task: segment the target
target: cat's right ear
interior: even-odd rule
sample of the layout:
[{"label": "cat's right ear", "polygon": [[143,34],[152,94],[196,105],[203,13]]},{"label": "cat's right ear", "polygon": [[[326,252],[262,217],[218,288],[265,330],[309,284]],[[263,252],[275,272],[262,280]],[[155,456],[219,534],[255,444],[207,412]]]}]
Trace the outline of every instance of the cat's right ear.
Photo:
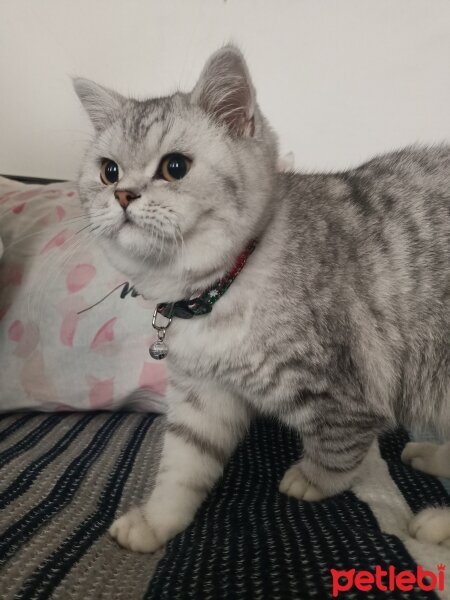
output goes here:
[{"label": "cat's right ear", "polygon": [[254,132],[255,93],[244,57],[240,51],[232,45],[228,45],[213,54],[207,62],[191,95],[191,101],[200,106],[212,117],[218,122],[224,124],[232,134],[241,137],[252,137]]},{"label": "cat's right ear", "polygon": [[97,131],[102,131],[116,119],[122,108],[126,100],[123,96],[90,80],[83,78],[74,78],[73,81],[74,88],[91,121]]}]

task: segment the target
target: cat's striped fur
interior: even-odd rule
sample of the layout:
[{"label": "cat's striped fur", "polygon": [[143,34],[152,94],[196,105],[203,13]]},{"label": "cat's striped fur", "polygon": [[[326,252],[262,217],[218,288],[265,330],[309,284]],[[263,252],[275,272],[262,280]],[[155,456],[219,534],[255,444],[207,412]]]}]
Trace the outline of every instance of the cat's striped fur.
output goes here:
[{"label": "cat's striped fur", "polygon": [[[149,501],[116,520],[110,531],[121,544],[134,550],[152,551],[187,526],[255,414],[271,415],[296,428],[303,437],[304,456],[287,472],[280,485],[280,490],[304,500],[317,500],[350,487],[378,433],[401,422],[407,424],[418,419],[447,427],[450,422],[449,373],[450,289],[450,148],[409,149],[377,158],[359,168],[344,173],[315,175],[277,172],[277,140],[258,108],[246,65],[239,51],[228,46],[211,57],[192,93],[143,102],[128,100],[91,82],[79,79],[75,86],[98,132],[85,158],[80,178],[80,193],[104,247],[113,262],[129,276],[139,291],[154,302],[177,301],[204,289],[231,268],[237,256],[251,239],[259,239],[256,249],[236,280],[209,315],[188,320],[175,319],[168,331],[170,378],[168,424],[159,475]],[[179,151],[192,158],[192,168],[184,179],[170,183],[155,178],[162,156]],[[114,158],[121,170],[118,184],[104,186],[98,177],[101,157]],[[141,196],[124,211],[113,197],[117,186]]]}]

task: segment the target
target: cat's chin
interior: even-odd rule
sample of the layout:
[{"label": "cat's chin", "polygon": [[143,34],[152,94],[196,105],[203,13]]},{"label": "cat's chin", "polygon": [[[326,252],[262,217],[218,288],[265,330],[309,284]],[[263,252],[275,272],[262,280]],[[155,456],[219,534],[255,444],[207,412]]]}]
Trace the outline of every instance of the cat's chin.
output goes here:
[{"label": "cat's chin", "polygon": [[142,228],[130,222],[124,222],[113,238],[108,241],[112,243],[116,250],[122,251],[131,259],[135,258],[141,260],[162,262],[171,259],[173,248],[169,240],[162,240],[154,237],[148,232]]}]

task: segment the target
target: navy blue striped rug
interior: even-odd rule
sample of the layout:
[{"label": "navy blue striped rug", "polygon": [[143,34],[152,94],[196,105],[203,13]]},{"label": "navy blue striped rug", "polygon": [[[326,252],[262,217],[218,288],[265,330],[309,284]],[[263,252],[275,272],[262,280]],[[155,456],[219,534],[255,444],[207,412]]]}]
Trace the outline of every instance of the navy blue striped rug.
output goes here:
[{"label": "navy blue striped rug", "polygon": [[[385,569],[392,565],[398,570],[415,570],[416,564],[398,538],[383,533],[369,507],[349,491],[321,503],[302,503],[279,493],[277,487],[284,472],[301,454],[301,442],[295,433],[272,422],[259,422],[252,427],[250,434],[235,454],[222,479],[204,504],[191,527],[168,544],[166,554],[160,562],[145,596],[146,600],[203,599],[250,600],[254,598],[272,600],[293,599],[297,600],[333,598],[331,570],[373,570],[376,564]],[[408,438],[405,432],[399,431],[383,438],[380,445],[383,457],[388,463],[392,477],[414,510],[433,503],[449,503],[450,498],[436,479],[413,471],[400,462],[401,451]],[[341,594],[340,598],[393,598],[428,599],[437,597],[434,593],[418,590],[410,592],[373,590],[365,593],[355,589]]]},{"label": "navy blue striped rug", "polygon": [[[350,491],[320,503],[304,503],[280,494],[277,486],[286,468],[299,458],[302,444],[295,433],[270,421],[256,422],[233,456],[223,476],[204,503],[191,526],[168,544],[164,556],[139,555],[120,549],[106,532],[113,519],[145,495],[155,474],[165,421],[152,415],[91,413],[76,415],[18,415],[15,420],[0,418],[0,599],[39,600],[48,599],[113,600],[244,600],[248,599],[293,600],[333,598],[331,569],[373,571],[376,565],[415,572],[416,562],[397,536],[382,531],[371,507]],[[381,453],[399,492],[414,512],[432,503],[450,504],[450,498],[438,480],[414,471],[400,462],[400,453],[408,438],[402,430],[385,436],[380,442]],[[393,590],[386,593],[376,589],[364,593],[353,588],[339,595],[343,598],[400,598],[423,599],[437,598],[434,592]]]}]

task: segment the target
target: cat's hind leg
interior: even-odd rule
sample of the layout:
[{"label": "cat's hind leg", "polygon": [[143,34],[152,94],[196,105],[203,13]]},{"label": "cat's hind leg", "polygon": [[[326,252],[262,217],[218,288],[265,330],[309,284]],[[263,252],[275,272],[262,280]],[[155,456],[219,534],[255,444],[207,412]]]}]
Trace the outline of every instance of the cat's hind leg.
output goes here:
[{"label": "cat's hind leg", "polygon": [[339,448],[334,452],[322,448],[317,453],[317,440],[312,441],[307,436],[303,437],[304,452],[301,460],[288,468],[279,484],[279,491],[293,497],[308,501],[318,501],[337,494],[350,488],[358,473],[362,462],[375,438],[375,434],[367,435],[355,435],[351,444],[339,443]]},{"label": "cat's hind leg", "polygon": [[[418,470],[437,477],[450,477],[450,443],[442,444],[437,444],[429,442],[410,442],[405,447],[401,456],[403,462]],[[419,541],[434,544],[441,544],[450,547],[450,507],[430,507],[417,514],[411,521],[409,525],[410,534]]]},{"label": "cat's hind leg", "polygon": [[287,469],[279,485],[279,490],[283,493],[306,501],[316,501],[337,494],[350,488],[371,445],[384,425],[384,419],[364,409],[344,410],[337,400],[323,393],[321,398],[313,397],[314,411],[309,411],[310,419],[304,416],[309,412],[301,409],[297,414],[282,417],[285,422],[294,427],[297,421],[303,444],[303,455],[299,462]]},{"label": "cat's hind leg", "polygon": [[411,535],[419,541],[432,544],[439,544],[450,547],[450,507],[430,507],[417,514],[411,521],[409,525],[409,531]]},{"label": "cat's hind leg", "polygon": [[438,477],[450,477],[450,442],[443,444],[437,444],[429,442],[409,442],[405,447],[402,453],[401,458],[404,463],[409,464],[416,469]]}]

